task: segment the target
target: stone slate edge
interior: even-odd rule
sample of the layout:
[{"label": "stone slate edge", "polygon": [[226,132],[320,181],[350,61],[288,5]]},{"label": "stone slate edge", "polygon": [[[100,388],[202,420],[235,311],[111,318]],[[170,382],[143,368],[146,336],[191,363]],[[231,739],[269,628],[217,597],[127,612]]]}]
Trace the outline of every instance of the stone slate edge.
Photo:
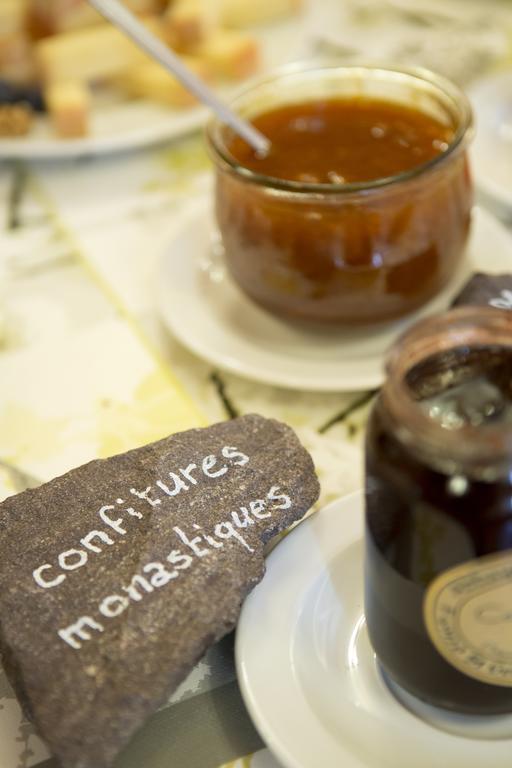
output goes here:
[{"label": "stone slate edge", "polygon": [[[235,628],[244,599],[262,578],[265,572],[262,547],[251,556],[257,561],[261,561],[260,575],[248,584],[244,592],[240,592],[240,599],[237,606],[233,606],[233,610],[229,618],[223,617],[219,622],[214,635],[204,640],[202,647],[182,670],[180,676],[173,681],[160,701],[155,703],[154,711],[160,707],[187,676],[209,647]],[[304,452],[304,459],[309,462],[313,480],[311,490],[302,503],[296,501],[291,510],[282,512],[277,526],[273,520],[272,529],[266,528],[259,530],[259,539],[264,546],[279,533],[301,518],[315,502],[318,498],[320,490],[312,459],[302,447],[293,431],[285,425],[273,419],[265,419],[269,422],[290,433]],[[0,616],[0,656],[6,673],[27,716],[34,724],[37,730],[37,724],[32,717],[29,699],[24,686],[22,669],[17,665],[15,657],[4,640],[2,622]],[[25,497],[29,498],[31,494],[37,493],[40,489],[56,485],[79,471],[110,461],[110,459],[98,459],[90,462],[50,481],[39,488],[27,490],[15,498]],[[111,746],[110,755],[103,765],[109,765],[137,729],[141,726],[143,721],[139,721],[126,731],[121,743]],[[204,429],[198,428],[177,434],[200,436]],[[80,762],[80,766],[92,768],[100,768],[99,763],[90,764],[85,756],[85,760]],[[150,446],[145,446],[128,451],[125,456],[139,453]],[[249,415],[230,422],[258,419],[262,417]],[[153,447],[168,442],[172,435],[152,444]],[[76,762],[70,763],[66,760],[61,764],[79,766]],[[151,712],[147,712],[145,719],[150,716]]]}]

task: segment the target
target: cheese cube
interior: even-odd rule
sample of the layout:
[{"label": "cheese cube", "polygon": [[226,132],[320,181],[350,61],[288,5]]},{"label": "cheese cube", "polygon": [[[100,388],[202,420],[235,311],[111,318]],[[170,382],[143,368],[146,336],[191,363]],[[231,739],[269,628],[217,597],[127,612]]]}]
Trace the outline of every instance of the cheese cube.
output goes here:
[{"label": "cheese cube", "polygon": [[163,18],[163,28],[167,42],[177,51],[185,53],[191,51],[206,40],[213,32],[217,25],[217,16],[216,3],[206,0],[179,0],[171,3]]},{"label": "cheese cube", "polygon": [[234,31],[219,30],[199,46],[194,49],[194,54],[204,60],[215,76],[230,79],[241,79],[253,75],[258,69],[260,62],[260,51],[258,42],[250,35]]},{"label": "cheese cube", "polygon": [[302,0],[219,0],[220,6],[220,22],[223,26],[233,28],[242,28],[255,25],[268,23],[299,11],[303,4]]},{"label": "cheese cube", "polygon": [[49,116],[56,134],[61,138],[79,138],[87,135],[89,126],[90,96],[88,89],[82,82],[57,82],[50,85],[45,91],[45,98]]}]

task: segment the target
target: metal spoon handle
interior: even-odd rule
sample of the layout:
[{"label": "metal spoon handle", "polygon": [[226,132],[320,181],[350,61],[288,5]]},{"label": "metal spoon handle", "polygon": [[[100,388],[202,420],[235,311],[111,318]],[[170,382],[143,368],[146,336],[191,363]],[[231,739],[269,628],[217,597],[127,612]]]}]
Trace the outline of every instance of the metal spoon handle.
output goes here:
[{"label": "metal spoon handle", "polygon": [[251,146],[259,153],[266,154],[270,148],[270,141],[248,122],[236,114],[223,102],[192,72],[187,68],[179,57],[149,30],[118,0],[89,0],[90,4],[103,16],[128,36],[141,48],[171,73],[193,94],[216,113],[220,121],[228,125]]}]

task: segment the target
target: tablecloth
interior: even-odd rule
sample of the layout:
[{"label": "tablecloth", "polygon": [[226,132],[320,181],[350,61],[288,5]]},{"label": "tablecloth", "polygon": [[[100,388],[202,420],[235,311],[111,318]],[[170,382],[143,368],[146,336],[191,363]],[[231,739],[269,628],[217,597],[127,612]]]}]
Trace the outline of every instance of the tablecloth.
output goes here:
[{"label": "tablecloth", "polygon": [[[1,171],[0,188],[5,216],[0,237],[2,272],[0,379],[0,485],[2,497],[58,475],[93,458],[110,456],[179,430],[228,418],[238,413],[257,412],[283,420],[295,427],[314,457],[322,483],[322,503],[358,487],[361,481],[361,426],[368,396],[332,394],[319,395],[286,391],[248,382],[210,367],[184,350],[165,331],[156,312],[154,279],[158,264],[191,200],[203,195],[211,180],[200,137],[195,136],[169,148],[160,148],[124,157],[36,167],[17,163]],[[155,715],[120,760],[119,766],[216,765],[262,745],[241,704],[232,661],[232,637],[212,650],[172,698],[173,706]],[[0,768],[37,765],[48,753],[24,719],[5,678],[0,678]]]},{"label": "tablecloth", "polygon": [[[177,431],[254,411],[290,423],[313,456],[322,486],[321,505],[362,485],[362,444],[365,421],[374,392],[316,394],[275,388],[226,374],[190,354],[167,334],[157,310],[155,281],[159,263],[189,206],[210,193],[211,173],[201,136],[195,134],[169,145],[121,155],[47,164],[5,163],[0,166],[0,373],[0,498],[43,482],[93,458],[110,456]],[[230,635],[208,653],[164,708],[150,719],[117,761],[118,768],[161,768],[165,767],[215,768],[229,760],[231,768],[275,768],[276,764],[267,750],[242,758],[264,746],[242,704],[233,663],[233,639]],[[316,13],[311,18],[311,53],[372,54],[416,63],[437,56],[437,64],[461,81],[477,72],[460,66],[463,56],[449,58],[447,42],[434,49],[423,42],[425,34],[411,35],[418,25],[431,34],[441,24],[435,13],[452,13],[458,2],[424,4],[354,0],[328,6],[337,24],[326,25]],[[0,768],[54,765],[53,761],[27,721],[4,677],[0,675]],[[458,30],[477,52],[469,59],[481,69],[509,59],[508,28],[496,20],[479,36],[474,34],[489,3],[467,3]],[[492,2],[493,9],[512,24],[512,11],[505,2]]]}]

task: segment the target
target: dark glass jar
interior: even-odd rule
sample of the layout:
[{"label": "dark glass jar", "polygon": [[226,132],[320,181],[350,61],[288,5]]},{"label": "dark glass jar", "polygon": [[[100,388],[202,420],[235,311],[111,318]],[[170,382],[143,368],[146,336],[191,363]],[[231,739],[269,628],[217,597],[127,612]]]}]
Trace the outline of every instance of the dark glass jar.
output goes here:
[{"label": "dark glass jar", "polygon": [[488,308],[464,308],[418,323],[393,346],[387,365],[387,379],[370,417],[366,446],[366,522],[365,609],[370,639],[384,673],[393,682],[422,701],[454,712],[482,715],[512,712],[512,313]]}]

